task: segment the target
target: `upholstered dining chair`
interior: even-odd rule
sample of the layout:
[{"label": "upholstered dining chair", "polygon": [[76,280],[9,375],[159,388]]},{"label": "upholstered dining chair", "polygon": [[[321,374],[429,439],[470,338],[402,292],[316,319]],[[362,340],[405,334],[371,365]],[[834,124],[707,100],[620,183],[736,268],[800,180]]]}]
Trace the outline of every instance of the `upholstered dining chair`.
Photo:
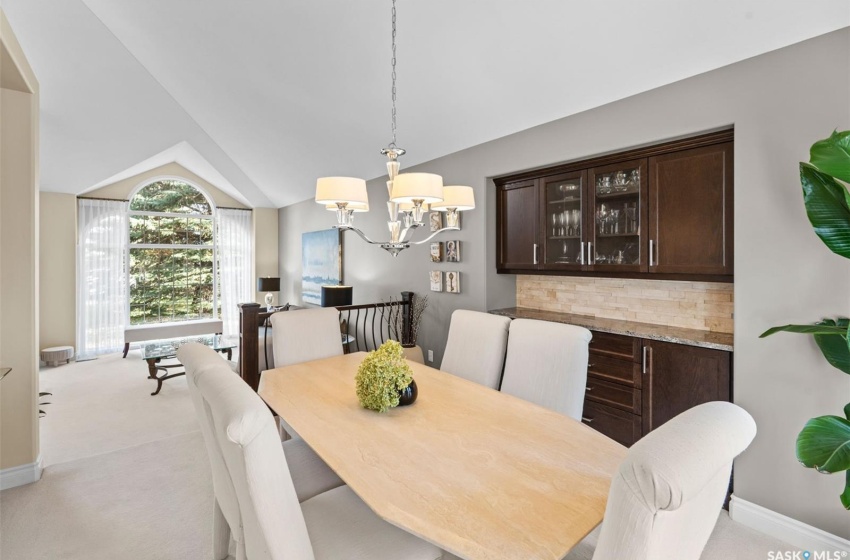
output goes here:
[{"label": "upholstered dining chair", "polygon": [[[215,429],[213,417],[197,386],[198,379],[204,375],[223,375],[230,371],[229,365],[215,352],[202,344],[187,344],[178,349],[177,356],[186,369],[187,382],[212,468],[215,503],[213,515],[214,560],[221,560],[228,556],[230,537],[238,543],[243,541],[235,491],[215,437]],[[298,499],[303,502],[321,493],[342,485],[342,481],[303,440],[288,440],[282,445]],[[244,384],[238,376],[230,372],[230,377]]]},{"label": "upholstered dining chair", "polygon": [[[334,308],[311,309],[276,313],[271,316],[273,339],[273,358],[275,366],[279,367],[341,355],[344,353],[343,348],[338,309]],[[300,439],[299,435],[280,417],[280,426],[292,439]]]},{"label": "upholstered dining chair", "polygon": [[314,496],[300,504],[271,413],[262,399],[225,366],[211,367],[195,378],[203,403],[213,420],[213,434],[221,459],[213,468],[225,467],[219,478],[229,480],[236,499],[219,502],[226,520],[239,519],[242,541],[237,543],[237,560],[312,560],[363,559],[436,560],[442,558],[442,550],[381,520],[345,485]]},{"label": "upholstered dining chair", "polygon": [[507,317],[467,310],[455,310],[452,315],[447,343],[440,369],[444,371],[494,389],[498,389],[503,369],[508,338],[508,333],[511,320]]},{"label": "upholstered dining chair", "polygon": [[698,560],[713,530],[726,495],[734,459],[748,447],[756,433],[756,423],[746,411],[731,403],[718,401],[706,403],[685,411],[650,433],[632,446],[612,482],[603,523],[595,549],[584,540],[564,560],[591,560],[617,560]]},{"label": "upholstered dining chair", "polygon": [[276,313],[271,316],[274,361],[275,367],[280,367],[344,354],[340,328],[339,313],[336,308],[318,308],[313,309]]},{"label": "upholstered dining chair", "polygon": [[530,319],[514,319],[510,325],[505,365],[501,391],[518,397],[579,420],[581,417],[586,386],[588,359],[588,347],[592,336],[589,330],[577,326]]}]

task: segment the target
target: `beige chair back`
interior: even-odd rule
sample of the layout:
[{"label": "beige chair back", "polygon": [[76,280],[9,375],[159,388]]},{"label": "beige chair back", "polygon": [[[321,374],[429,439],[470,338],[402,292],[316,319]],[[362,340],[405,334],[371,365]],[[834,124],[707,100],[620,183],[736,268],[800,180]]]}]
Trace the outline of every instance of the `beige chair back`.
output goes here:
[{"label": "beige chair back", "polygon": [[196,382],[202,376],[223,367],[235,378],[240,379],[230,369],[226,362],[215,351],[204,345],[195,343],[181,345],[176,356],[185,369],[189,391],[196,413],[210,461],[216,504],[214,515],[214,557],[218,560],[226,559],[230,537],[237,543],[237,548],[243,548],[242,522],[235,490],[215,435],[215,428],[211,410],[203,398]]},{"label": "beige chair back", "polygon": [[508,338],[508,333],[511,320],[507,317],[467,310],[455,310],[452,315],[446,348],[440,368],[441,370],[497,390],[503,369]]},{"label": "beige chair back", "polygon": [[301,310],[276,313],[271,316],[273,340],[273,357],[275,368],[344,354],[343,350],[338,309],[334,308],[319,308],[317,309]]},{"label": "beige chair back", "polygon": [[204,402],[213,417],[214,434],[236,493],[244,538],[245,557],[254,560],[313,560],[314,556],[307,529],[272,414],[260,397],[222,362],[222,367],[214,367],[197,376],[196,383]]},{"label": "beige chair back", "polygon": [[515,319],[510,323],[506,359],[501,391],[535,403],[580,421],[586,387],[589,343],[592,335],[589,330],[577,326],[537,320]]},{"label": "beige chair back", "polygon": [[713,529],[727,492],[733,459],[746,449],[756,434],[756,426],[751,416],[741,408],[729,402],[709,402],[690,409],[664,424],[634,444],[613,480],[594,560],[698,560]]}]

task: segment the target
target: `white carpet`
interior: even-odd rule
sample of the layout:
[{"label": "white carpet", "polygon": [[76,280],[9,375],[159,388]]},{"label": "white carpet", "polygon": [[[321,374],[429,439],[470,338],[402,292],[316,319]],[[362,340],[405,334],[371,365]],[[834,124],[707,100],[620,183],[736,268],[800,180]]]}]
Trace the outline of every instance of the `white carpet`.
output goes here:
[{"label": "white carpet", "polygon": [[147,363],[142,360],[138,351],[131,351],[126,359],[122,359],[120,354],[102,356],[96,360],[54,367],[42,367],[40,375],[40,390],[54,394],[42,399],[53,403],[42,408],[48,415],[41,419],[41,446],[43,462],[47,466],[101,454],[177,435],[199,430],[184,376],[165,381],[161,394],[150,396],[156,387],[156,382],[148,378]]},{"label": "white carpet", "polygon": [[211,477],[201,433],[197,431],[113,452],[48,467],[38,483],[3,491],[0,495],[0,559],[5,560],[145,560],[209,559],[212,551],[212,525],[213,497]]},{"label": "white carpet", "polygon": [[[123,361],[118,354],[87,362],[42,370],[42,390],[54,392],[48,415],[42,422],[42,452],[47,464],[41,482],[0,492],[0,560],[133,560],[208,559],[211,553],[212,482],[206,454],[184,378],[168,380],[159,396],[149,396],[156,383],[147,379],[146,364],[133,352]],[[764,560],[769,551],[795,550],[790,546],[732,522],[723,511],[702,558],[706,560]],[[575,551],[578,558],[591,558],[593,535]]]}]

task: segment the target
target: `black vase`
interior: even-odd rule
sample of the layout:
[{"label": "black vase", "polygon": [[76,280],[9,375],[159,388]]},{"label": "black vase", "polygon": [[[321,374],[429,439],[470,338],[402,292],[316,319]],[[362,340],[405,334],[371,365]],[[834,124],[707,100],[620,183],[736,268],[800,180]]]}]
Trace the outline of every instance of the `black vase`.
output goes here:
[{"label": "black vase", "polygon": [[411,380],[410,384],[403,389],[399,390],[399,406],[406,406],[412,404],[416,401],[418,394],[418,389],[415,380]]}]

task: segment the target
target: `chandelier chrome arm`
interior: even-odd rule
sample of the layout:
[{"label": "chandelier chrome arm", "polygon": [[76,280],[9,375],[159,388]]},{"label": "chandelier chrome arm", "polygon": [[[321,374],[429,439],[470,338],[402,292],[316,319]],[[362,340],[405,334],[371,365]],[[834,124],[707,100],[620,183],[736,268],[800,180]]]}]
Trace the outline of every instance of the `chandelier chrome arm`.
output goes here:
[{"label": "chandelier chrome arm", "polygon": [[409,242],[410,244],[417,245],[423,244],[429,241],[439,234],[444,232],[451,231],[458,231],[461,229],[458,227],[444,227],[432,233],[431,235],[424,239],[419,241],[413,241]]}]

